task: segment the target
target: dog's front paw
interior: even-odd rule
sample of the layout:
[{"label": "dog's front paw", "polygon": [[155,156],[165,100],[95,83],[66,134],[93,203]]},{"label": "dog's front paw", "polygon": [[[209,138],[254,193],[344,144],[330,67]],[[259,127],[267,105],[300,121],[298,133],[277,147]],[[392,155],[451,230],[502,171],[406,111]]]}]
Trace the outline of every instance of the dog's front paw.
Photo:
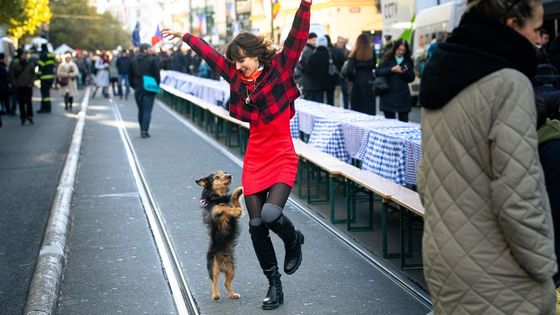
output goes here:
[{"label": "dog's front paw", "polygon": [[228,298],[231,299],[239,299],[240,297],[241,296],[237,293],[233,292],[229,293],[228,294]]}]

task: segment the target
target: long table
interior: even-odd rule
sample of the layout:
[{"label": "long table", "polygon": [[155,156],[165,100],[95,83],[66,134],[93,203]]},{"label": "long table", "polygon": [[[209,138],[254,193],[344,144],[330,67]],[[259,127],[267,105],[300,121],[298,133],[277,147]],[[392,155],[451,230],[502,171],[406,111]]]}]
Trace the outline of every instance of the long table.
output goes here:
[{"label": "long table", "polygon": [[[353,159],[360,161],[362,168],[402,185],[416,185],[416,169],[421,156],[421,134],[419,124],[401,122],[397,120],[365,114],[354,111],[301,99],[297,99],[295,103],[296,113],[290,122],[291,133],[293,138],[299,138],[300,132],[309,135],[309,143],[321,151],[332,155],[345,162],[349,162]],[[173,71],[162,71],[162,82],[182,92],[194,95],[210,103],[219,105],[224,104],[229,98],[229,85],[224,81],[211,80]]]}]

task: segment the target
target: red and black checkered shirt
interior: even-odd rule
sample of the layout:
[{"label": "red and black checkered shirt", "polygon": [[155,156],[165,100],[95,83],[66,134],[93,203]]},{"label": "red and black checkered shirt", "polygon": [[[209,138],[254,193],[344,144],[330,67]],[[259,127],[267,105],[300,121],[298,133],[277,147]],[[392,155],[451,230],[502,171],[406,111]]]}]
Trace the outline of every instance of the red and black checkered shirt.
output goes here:
[{"label": "red and black checkered shirt", "polygon": [[[240,120],[250,122],[256,122],[259,118],[265,123],[272,121],[289,107],[291,111],[291,117],[295,114],[294,102],[300,95],[294,80],[294,69],[299,59],[301,52],[307,43],[310,21],[310,2],[302,1],[296,13],[290,32],[284,43],[283,49],[274,57],[270,66],[264,70],[257,82],[256,88],[253,93],[249,93],[246,86],[240,79],[240,74],[235,68],[235,64],[227,59],[210,45],[200,38],[188,33],[184,34],[183,39],[193,50],[205,60],[207,64],[230,84],[230,100],[229,111],[231,116]],[[248,96],[250,100],[248,105],[245,101]]]}]

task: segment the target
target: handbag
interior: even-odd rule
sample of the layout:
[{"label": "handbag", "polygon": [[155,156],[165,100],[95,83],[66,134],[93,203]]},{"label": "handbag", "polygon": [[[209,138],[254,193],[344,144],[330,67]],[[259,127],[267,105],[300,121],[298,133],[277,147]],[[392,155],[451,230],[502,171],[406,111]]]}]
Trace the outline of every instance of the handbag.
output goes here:
[{"label": "handbag", "polygon": [[337,78],[341,75],[340,74],[337,67],[336,66],[333,61],[332,54],[329,48],[329,66],[328,71],[330,76],[335,77],[335,79],[339,79]]},{"label": "handbag", "polygon": [[63,87],[67,86],[69,82],[69,78],[67,77],[59,77],[57,80],[59,85]]},{"label": "handbag", "polygon": [[161,90],[155,78],[151,76],[147,75],[143,75],[143,86],[144,90],[150,92],[158,94]]},{"label": "handbag", "polygon": [[375,91],[375,93],[379,95],[384,93],[385,92],[389,89],[389,86],[387,80],[385,76],[376,76],[373,82],[373,87]]},{"label": "handbag", "polygon": [[353,81],[356,71],[355,64],[355,60],[352,58],[348,58],[344,63],[342,67],[341,72],[342,77],[349,80],[349,81]]}]

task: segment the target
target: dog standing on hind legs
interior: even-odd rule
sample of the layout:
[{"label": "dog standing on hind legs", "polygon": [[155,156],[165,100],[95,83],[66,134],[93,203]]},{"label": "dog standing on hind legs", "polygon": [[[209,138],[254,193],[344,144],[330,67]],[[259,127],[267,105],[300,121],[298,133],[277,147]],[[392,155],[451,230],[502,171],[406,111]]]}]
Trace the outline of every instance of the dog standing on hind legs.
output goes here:
[{"label": "dog standing on hind legs", "polygon": [[242,216],[242,211],[239,199],[243,192],[242,187],[238,187],[231,195],[228,194],[230,185],[232,180],[232,176],[222,171],[216,171],[205,177],[196,180],[196,184],[203,187],[200,203],[201,201],[203,212],[203,221],[207,226],[210,238],[210,242],[207,254],[207,267],[210,278],[212,282],[212,299],[217,301],[220,297],[218,286],[218,279],[220,272],[225,273],[225,280],[224,285],[230,299],[239,299],[240,295],[233,290],[232,286],[232,282],[235,275],[235,263],[234,252],[238,237],[240,232],[238,219]]}]

